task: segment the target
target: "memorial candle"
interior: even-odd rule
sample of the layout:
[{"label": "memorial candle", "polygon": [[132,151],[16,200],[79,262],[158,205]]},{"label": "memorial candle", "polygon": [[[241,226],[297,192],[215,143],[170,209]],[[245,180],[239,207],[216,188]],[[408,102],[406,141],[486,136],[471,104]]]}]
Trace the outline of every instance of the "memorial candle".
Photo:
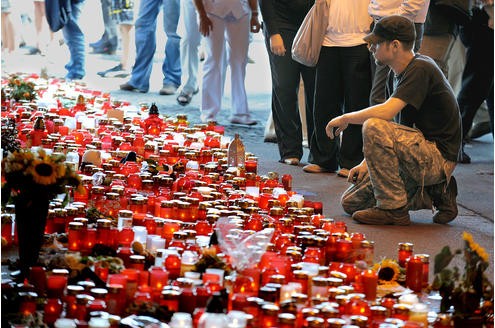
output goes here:
[{"label": "memorial candle", "polygon": [[67,276],[63,274],[57,274],[52,271],[51,275],[47,276],[47,294],[49,298],[62,298],[64,293],[65,288],[67,284]]},{"label": "memorial candle", "polygon": [[366,270],[361,273],[361,282],[363,287],[363,291],[365,295],[367,300],[374,301],[376,298],[378,276],[377,272],[376,272],[372,270]]},{"label": "memorial candle", "polygon": [[423,284],[423,262],[420,256],[414,256],[409,258],[406,265],[406,286],[415,292],[420,292],[422,288]]},{"label": "memorial candle", "polygon": [[407,259],[413,254],[413,246],[415,246],[411,243],[406,243],[399,243],[398,246],[398,263],[401,267],[405,267]]}]

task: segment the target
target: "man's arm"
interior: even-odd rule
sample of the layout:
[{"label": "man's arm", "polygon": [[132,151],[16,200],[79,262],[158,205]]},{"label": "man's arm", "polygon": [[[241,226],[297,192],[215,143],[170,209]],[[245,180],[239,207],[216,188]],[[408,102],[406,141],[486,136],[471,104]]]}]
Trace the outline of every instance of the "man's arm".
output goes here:
[{"label": "man's arm", "polygon": [[[389,98],[386,102],[373,106],[364,109],[359,111],[344,114],[333,119],[326,125],[326,133],[332,140],[337,135],[347,128],[348,124],[363,124],[368,118],[377,118],[389,121],[393,119],[407,104],[402,100],[398,98]],[[338,129],[334,132],[334,128]]]}]

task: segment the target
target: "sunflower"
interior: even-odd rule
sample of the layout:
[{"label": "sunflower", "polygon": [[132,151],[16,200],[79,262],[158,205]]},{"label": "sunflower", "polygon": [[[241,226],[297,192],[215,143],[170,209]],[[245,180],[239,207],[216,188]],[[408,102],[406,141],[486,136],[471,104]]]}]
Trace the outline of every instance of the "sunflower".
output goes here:
[{"label": "sunflower", "polygon": [[374,264],[372,270],[378,273],[378,283],[384,285],[388,285],[397,284],[397,280],[399,279],[400,273],[400,267],[396,261],[391,259],[385,259],[380,262]]},{"label": "sunflower", "polygon": [[39,160],[35,160],[32,166],[28,169],[33,178],[34,182],[41,185],[48,185],[55,184],[57,180],[57,167],[53,162]]}]

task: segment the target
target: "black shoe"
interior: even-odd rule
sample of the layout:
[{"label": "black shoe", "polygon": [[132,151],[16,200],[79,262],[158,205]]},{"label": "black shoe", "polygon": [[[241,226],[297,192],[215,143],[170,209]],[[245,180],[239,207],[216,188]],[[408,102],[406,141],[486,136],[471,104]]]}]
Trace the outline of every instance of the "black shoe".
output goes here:
[{"label": "black shoe", "polygon": [[462,145],[462,147],[459,153],[458,158],[458,163],[467,164],[471,163],[471,159],[470,156],[465,153],[464,149],[464,145]]},{"label": "black shoe", "polygon": [[475,139],[487,134],[491,133],[491,129],[490,122],[486,121],[482,122],[480,122],[473,125],[468,134],[469,139]]},{"label": "black shoe", "polygon": [[374,225],[395,225],[406,226],[411,224],[407,206],[403,206],[403,207],[396,209],[389,210],[376,207],[369,208],[364,210],[357,211],[353,213],[352,218],[356,221],[360,223]]},{"label": "black shoe", "polygon": [[456,199],[458,193],[456,180],[453,175],[450,180],[449,184],[445,189],[446,182],[441,183],[436,185],[430,186],[425,187],[425,189],[430,196],[432,200],[434,206],[438,211],[433,217],[433,222],[440,224],[445,224],[453,220],[457,217],[458,211]]},{"label": "black shoe", "polygon": [[139,89],[135,87],[128,83],[123,83],[125,84],[120,85],[120,89],[126,91],[133,91],[143,93],[147,93],[147,91]]}]

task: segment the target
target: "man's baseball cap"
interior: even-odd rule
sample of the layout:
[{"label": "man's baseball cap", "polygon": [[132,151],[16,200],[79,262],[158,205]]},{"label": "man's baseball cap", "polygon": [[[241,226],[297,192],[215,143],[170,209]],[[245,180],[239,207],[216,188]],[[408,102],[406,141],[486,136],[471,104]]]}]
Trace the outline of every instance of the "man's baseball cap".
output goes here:
[{"label": "man's baseball cap", "polygon": [[372,32],[363,38],[366,42],[376,44],[385,41],[389,41],[398,40],[404,42],[411,42],[415,41],[416,36],[414,23],[410,20],[402,16],[396,15],[392,15],[381,18],[375,25]]}]

